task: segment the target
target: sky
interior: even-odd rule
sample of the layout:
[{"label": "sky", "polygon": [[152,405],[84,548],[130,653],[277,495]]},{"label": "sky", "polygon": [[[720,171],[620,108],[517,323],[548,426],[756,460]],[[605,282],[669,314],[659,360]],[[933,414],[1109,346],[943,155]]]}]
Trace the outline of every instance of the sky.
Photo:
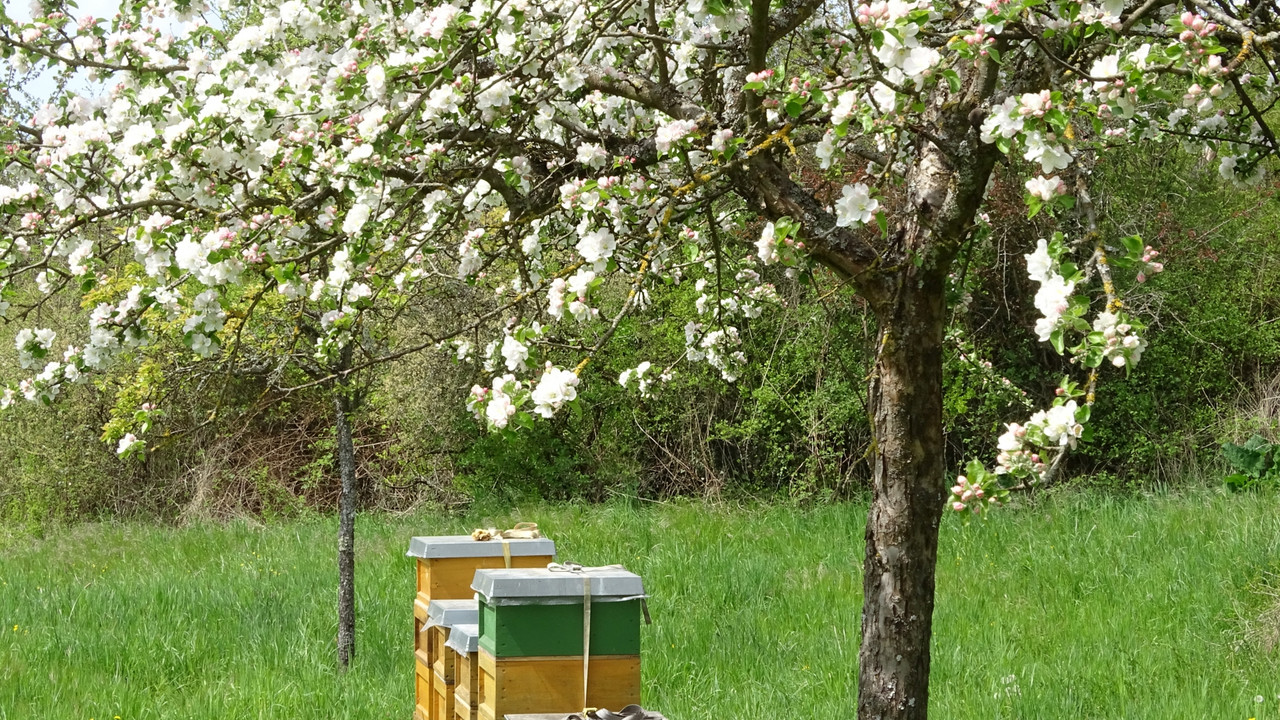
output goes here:
[{"label": "sky", "polygon": [[[77,18],[87,14],[97,18],[109,18],[115,15],[119,7],[119,0],[79,0],[75,3],[78,8],[71,13]],[[47,70],[45,72],[31,80],[23,89],[35,98],[48,97],[54,89],[52,73]],[[27,0],[3,0],[5,11],[12,20],[19,23],[29,22],[31,18],[31,2]],[[92,88],[87,79],[82,77],[72,83],[72,88],[85,92],[92,92]]]}]

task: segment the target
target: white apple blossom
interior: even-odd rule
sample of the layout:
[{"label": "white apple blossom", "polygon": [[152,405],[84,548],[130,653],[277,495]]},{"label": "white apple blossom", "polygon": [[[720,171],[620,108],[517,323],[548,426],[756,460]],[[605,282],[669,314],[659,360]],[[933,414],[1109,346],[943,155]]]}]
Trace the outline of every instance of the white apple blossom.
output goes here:
[{"label": "white apple blossom", "polygon": [[767,265],[778,261],[779,257],[775,237],[776,228],[773,222],[770,222],[765,225],[760,237],[756,243],[757,255],[763,264]]},{"label": "white apple blossom", "polygon": [[1057,196],[1065,192],[1065,187],[1061,180],[1057,177],[1048,178],[1040,176],[1026,181],[1025,186],[1029,194],[1045,202],[1052,200]]},{"label": "white apple blossom", "polygon": [[574,401],[577,397],[577,387],[579,383],[579,378],[572,370],[558,369],[548,364],[547,368],[530,395],[534,405],[534,412],[545,418],[550,418],[567,403]]},{"label": "white apple blossom", "polygon": [[576,160],[580,163],[589,167],[599,169],[604,167],[609,156],[608,152],[600,144],[590,143],[584,143],[578,146]]},{"label": "white apple blossom", "polygon": [[697,122],[688,120],[674,120],[658,125],[655,139],[658,152],[668,152],[674,144],[685,138],[697,130]]},{"label": "white apple blossom", "polygon": [[613,255],[616,245],[616,241],[613,234],[606,228],[599,228],[583,235],[575,248],[587,262],[599,264]]},{"label": "white apple blossom", "polygon": [[1029,278],[1038,283],[1045,283],[1053,272],[1055,265],[1053,259],[1049,253],[1048,244],[1045,239],[1039,239],[1034,252],[1025,256]]},{"label": "white apple blossom", "polygon": [[879,201],[871,197],[869,187],[861,182],[853,185],[845,185],[842,189],[842,197],[836,201],[835,208],[837,219],[837,226],[844,227],[861,225],[872,221],[875,213],[879,206]]}]

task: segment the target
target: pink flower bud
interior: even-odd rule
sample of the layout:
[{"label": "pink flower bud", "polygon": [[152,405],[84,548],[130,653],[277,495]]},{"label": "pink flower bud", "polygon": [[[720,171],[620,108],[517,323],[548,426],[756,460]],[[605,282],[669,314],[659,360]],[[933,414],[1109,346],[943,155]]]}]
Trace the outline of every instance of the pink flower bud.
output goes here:
[{"label": "pink flower bud", "polygon": [[965,510],[966,508],[965,504],[962,502],[957,501],[957,502],[952,503],[952,509],[957,512]]}]

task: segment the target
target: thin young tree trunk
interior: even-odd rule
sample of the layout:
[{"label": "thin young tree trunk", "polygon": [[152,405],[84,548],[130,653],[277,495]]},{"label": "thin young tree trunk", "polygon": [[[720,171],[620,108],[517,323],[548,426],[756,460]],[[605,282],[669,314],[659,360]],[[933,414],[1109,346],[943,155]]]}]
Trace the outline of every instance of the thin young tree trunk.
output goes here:
[{"label": "thin young tree trunk", "polygon": [[874,493],[865,532],[864,593],[859,678],[858,718],[862,720],[923,720],[927,716],[931,634],[939,526],[945,497],[942,419],[942,345],[944,333],[944,296],[941,271],[905,277],[891,298],[879,307],[880,345],[871,390],[875,445],[873,476]]},{"label": "thin young tree trunk", "polygon": [[345,671],[355,654],[354,536],[356,507],[356,468],[350,423],[351,401],[343,388],[337,388],[334,400],[341,488],[339,508],[338,561],[339,580],[338,591],[338,623],[337,646],[339,667]]}]

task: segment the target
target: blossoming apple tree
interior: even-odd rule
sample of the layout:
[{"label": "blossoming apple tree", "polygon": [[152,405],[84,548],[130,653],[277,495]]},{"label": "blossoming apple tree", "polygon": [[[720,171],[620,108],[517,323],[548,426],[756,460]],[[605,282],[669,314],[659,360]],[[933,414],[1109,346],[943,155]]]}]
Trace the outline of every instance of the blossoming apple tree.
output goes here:
[{"label": "blossoming apple tree", "polygon": [[[218,12],[192,1],[126,2],[114,18],[88,18],[68,3],[36,4],[31,23],[2,19],[0,46],[14,67],[88,72],[105,88],[96,98],[63,93],[29,117],[8,119],[0,253],[0,307],[20,316],[22,291],[90,293],[109,275],[128,287],[99,302],[81,336],[66,339],[34,326],[17,337],[28,375],[4,389],[3,402],[53,402],[61,389],[149,341],[163,324],[179,323],[190,351],[215,363],[231,354],[238,329],[260,321],[247,297],[273,296],[272,310],[317,318],[310,356],[334,369],[327,381],[416,348],[340,359],[363,339],[372,315],[425,288],[464,283],[492,299],[488,310],[431,333],[429,345],[482,354],[492,378],[472,391],[471,408],[494,429],[553,416],[575,400],[580,370],[628,315],[646,313],[651,294],[696,273],[699,314],[685,325],[686,353],[624,372],[622,383],[647,393],[681,362],[707,362],[730,380],[752,360],[739,349],[739,329],[778,300],[768,277],[826,266],[866,300],[880,324],[872,394],[874,496],[867,525],[858,714],[864,718],[925,718],[938,527],[943,509],[981,510],[1016,485],[1036,484],[1084,433],[1099,367],[1135,365],[1145,346],[1140,322],[1127,313],[1111,271],[1158,272],[1157,252],[1137,238],[1105,238],[1092,219],[1087,173],[1117,144],[1174,143],[1214,158],[1226,182],[1253,184],[1278,146],[1265,112],[1275,101],[1274,45],[1280,28],[1267,4],[1226,2],[1007,0],[972,1],[560,0],[225,2]],[[941,383],[946,291],[953,262],[981,222],[984,200],[998,164],[1025,184],[1029,212],[1049,214],[1061,227],[1026,259],[1041,315],[1034,332],[1087,372],[1024,423],[1009,425],[993,471],[973,462],[949,492],[943,460]],[[492,331],[474,350],[461,333]],[[121,453],[140,452],[144,439],[129,438]]]}]

